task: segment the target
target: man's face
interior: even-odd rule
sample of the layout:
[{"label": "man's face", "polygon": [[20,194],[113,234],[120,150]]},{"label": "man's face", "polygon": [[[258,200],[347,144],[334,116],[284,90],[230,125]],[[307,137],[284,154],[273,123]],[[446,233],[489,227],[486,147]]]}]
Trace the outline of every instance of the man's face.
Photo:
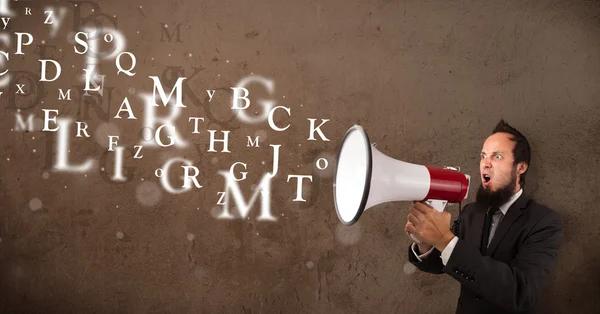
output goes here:
[{"label": "man's face", "polygon": [[482,185],[486,190],[491,192],[500,190],[510,184],[515,180],[515,175],[514,159],[512,151],[515,145],[510,139],[511,134],[505,133],[496,133],[487,138],[480,153],[480,170]]},{"label": "man's face", "polygon": [[514,165],[514,157],[512,151],[515,145],[510,139],[511,134],[505,133],[495,133],[486,140],[483,146],[480,156],[480,171],[482,183],[477,192],[477,202],[487,206],[499,206],[506,202],[517,190],[517,165]]}]

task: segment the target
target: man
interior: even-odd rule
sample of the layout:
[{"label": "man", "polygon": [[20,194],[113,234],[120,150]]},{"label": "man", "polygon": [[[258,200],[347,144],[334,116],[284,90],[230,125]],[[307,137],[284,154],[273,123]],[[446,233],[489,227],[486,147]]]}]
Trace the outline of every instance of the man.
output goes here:
[{"label": "man", "polygon": [[462,284],[456,313],[537,313],[539,291],[550,270],[554,267],[562,237],[563,229],[561,217],[553,210],[536,202],[523,192],[525,178],[530,162],[530,148],[527,140],[520,132],[501,120],[484,143],[480,157],[480,170],[482,183],[477,191],[476,202],[466,205],[460,215],[454,235],[450,228],[450,212],[439,213],[422,202],[414,202],[404,230],[422,240],[420,244],[413,243],[409,249],[409,260],[420,270],[436,274],[447,273]]}]

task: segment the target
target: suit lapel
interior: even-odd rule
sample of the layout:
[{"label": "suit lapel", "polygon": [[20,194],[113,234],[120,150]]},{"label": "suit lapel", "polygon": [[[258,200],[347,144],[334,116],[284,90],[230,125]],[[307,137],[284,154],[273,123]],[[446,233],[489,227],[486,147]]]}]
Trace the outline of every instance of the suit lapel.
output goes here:
[{"label": "suit lapel", "polygon": [[485,208],[477,203],[475,203],[476,208],[475,209],[472,218],[471,228],[468,233],[473,232],[473,237],[469,234],[468,238],[472,241],[472,246],[477,248],[479,250],[480,248],[482,236],[483,227],[486,213],[486,208]]},{"label": "suit lapel", "polygon": [[523,212],[523,210],[527,205],[530,199],[530,197],[523,192],[523,193],[509,208],[505,216],[500,223],[497,229],[487,250],[485,255],[490,256],[494,253],[502,239],[506,234],[515,221],[518,219]]}]

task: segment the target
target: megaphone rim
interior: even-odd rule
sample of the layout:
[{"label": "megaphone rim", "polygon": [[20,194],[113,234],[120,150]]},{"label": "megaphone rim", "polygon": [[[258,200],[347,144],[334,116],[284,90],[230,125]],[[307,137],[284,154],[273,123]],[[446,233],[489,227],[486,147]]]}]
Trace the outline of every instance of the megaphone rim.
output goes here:
[{"label": "megaphone rim", "polygon": [[[334,195],[334,204],[338,218],[344,225],[349,226],[357,222],[364,211],[370,191],[372,168],[372,150],[369,137],[365,130],[359,125],[354,125],[346,131],[338,150],[334,175],[334,181],[333,185]],[[345,221],[342,217],[338,208],[336,184],[338,168],[339,168],[339,162],[343,146],[347,138],[352,131],[359,131],[364,137],[367,155],[366,157],[367,163],[365,179],[365,186],[360,204],[354,217],[349,221]]]}]

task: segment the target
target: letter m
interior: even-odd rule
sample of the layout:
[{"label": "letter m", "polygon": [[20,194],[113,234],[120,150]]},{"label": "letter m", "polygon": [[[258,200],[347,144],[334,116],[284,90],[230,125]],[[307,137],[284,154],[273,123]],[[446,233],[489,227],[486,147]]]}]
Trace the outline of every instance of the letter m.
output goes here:
[{"label": "letter m", "polygon": [[62,89],[59,88],[59,95],[58,100],[63,100],[68,99],[66,100],[71,100],[71,94],[70,96],[71,90],[72,89],[68,89],[66,93],[64,93]]},{"label": "letter m", "polygon": [[[181,23],[176,25],[175,30],[170,34],[169,34],[167,26],[167,24],[164,24],[160,23],[162,27],[161,26],[162,30],[160,42],[164,42],[169,41],[167,42],[171,42],[174,35],[175,36],[176,34],[176,42],[182,42],[180,38],[180,31]],[[165,41],[164,39],[165,36],[168,39]]]},{"label": "letter m", "polygon": [[179,77],[176,82],[175,85],[171,91],[168,96],[166,94],[158,77],[156,76],[148,76],[153,80],[154,84],[153,93],[153,106],[159,106],[156,102],[156,92],[158,91],[161,100],[164,106],[168,106],[167,105],[175,92],[176,96],[176,102],[175,107],[186,107],[182,102],[182,84],[186,77]]},{"label": "letter m", "polygon": [[29,132],[33,132],[34,131],[33,118],[33,114],[31,114],[27,117],[27,121],[25,122],[22,117],[20,113],[16,113],[16,120],[15,131],[16,131],[20,132],[25,130]]},{"label": "letter m", "polygon": [[233,219],[235,218],[229,211],[230,200],[230,195],[233,195],[235,204],[239,211],[241,219],[245,219],[248,215],[249,211],[259,194],[261,195],[261,214],[258,218],[258,220],[263,220],[276,221],[277,219],[270,214],[270,180],[271,178],[267,172],[263,177],[255,189],[253,194],[248,203],[246,203],[239,187],[233,176],[232,177],[228,171],[219,171],[219,174],[225,177],[226,182],[225,187],[225,199],[223,207],[223,211],[217,218]]},{"label": "letter m", "polygon": [[259,138],[259,136],[256,136],[255,138],[255,142],[253,142],[251,137],[249,136],[247,136],[248,141],[247,146],[248,147],[259,147],[259,142],[258,144]]}]

